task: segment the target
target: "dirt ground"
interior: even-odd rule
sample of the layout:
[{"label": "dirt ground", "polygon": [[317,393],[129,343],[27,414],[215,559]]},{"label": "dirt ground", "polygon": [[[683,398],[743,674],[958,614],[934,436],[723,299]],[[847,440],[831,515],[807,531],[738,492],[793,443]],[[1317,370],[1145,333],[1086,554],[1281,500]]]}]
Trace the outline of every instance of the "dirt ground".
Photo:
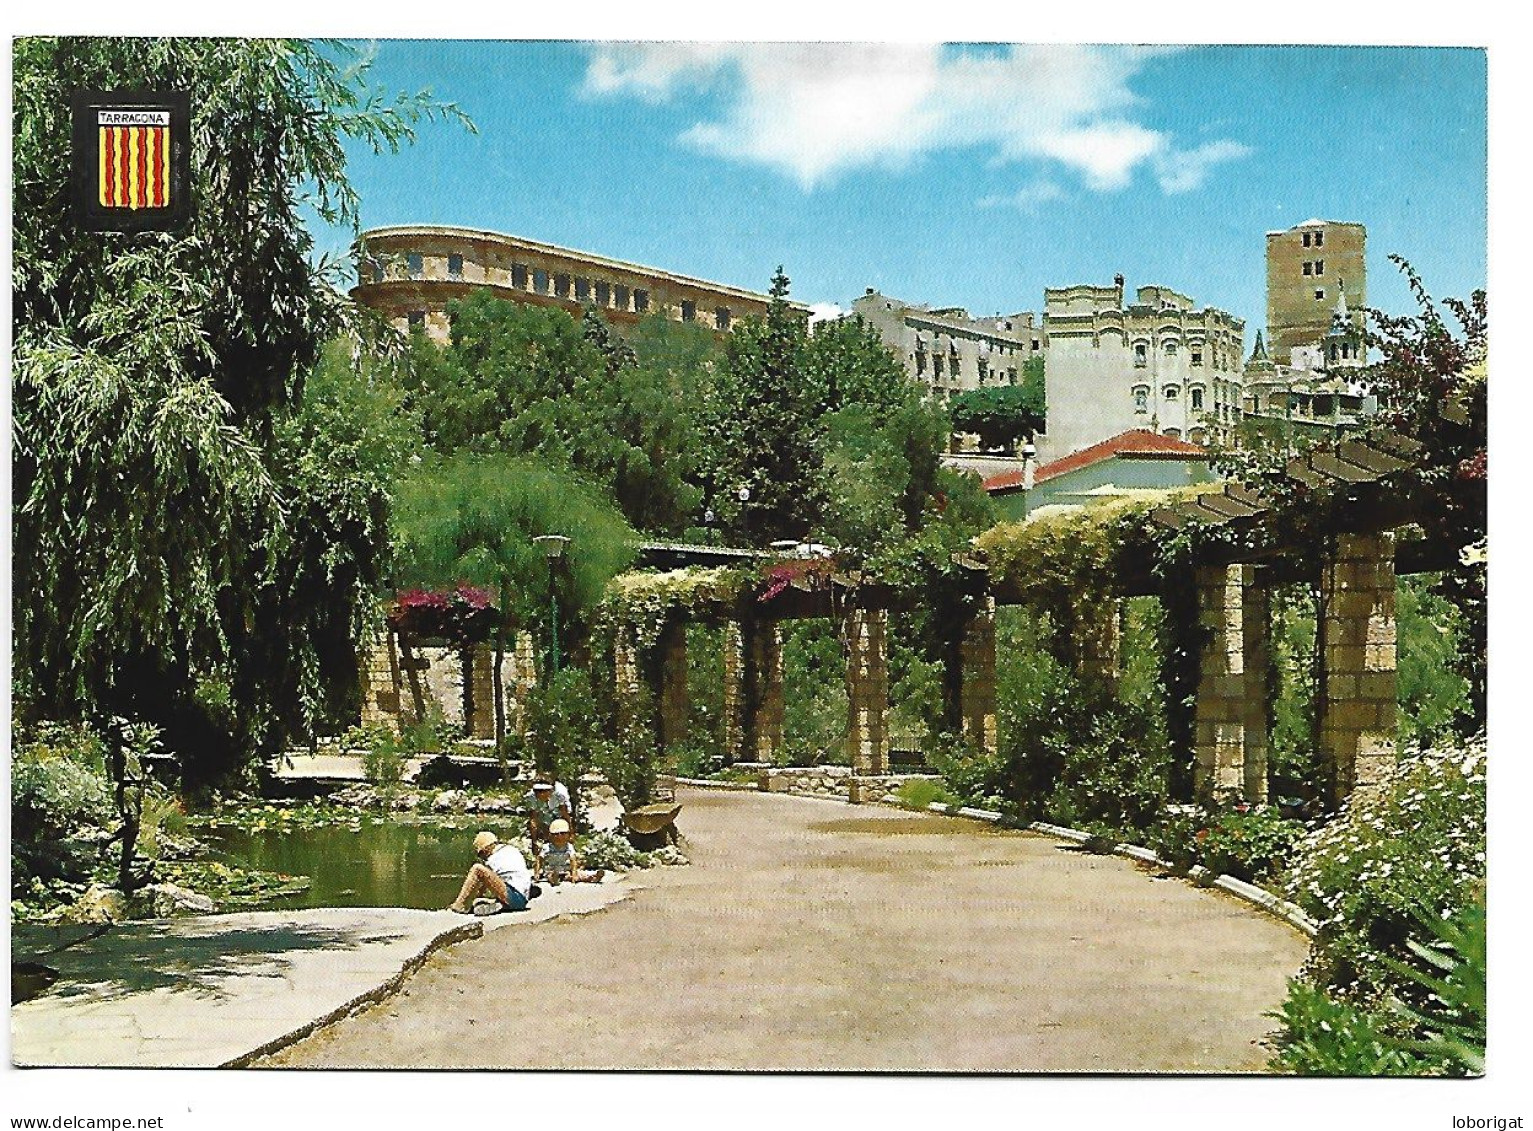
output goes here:
[{"label": "dirt ground", "polygon": [[1271,1019],[1306,951],[1298,932],[1219,892],[1160,877],[1122,858],[1092,855],[1037,834],[999,831],[975,822],[786,796],[687,791],[680,821],[692,865],[639,872],[636,896],[595,914],[495,932],[436,954],[394,998],[295,1045],[262,1064],[309,1067],[1024,1072],[1262,1072]]}]

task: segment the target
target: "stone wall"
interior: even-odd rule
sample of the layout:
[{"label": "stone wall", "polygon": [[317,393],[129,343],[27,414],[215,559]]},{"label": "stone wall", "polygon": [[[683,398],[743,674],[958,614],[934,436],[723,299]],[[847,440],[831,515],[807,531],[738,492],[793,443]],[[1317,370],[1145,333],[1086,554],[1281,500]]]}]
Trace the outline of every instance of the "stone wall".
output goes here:
[{"label": "stone wall", "polygon": [[847,800],[848,786],[852,776],[851,768],[843,766],[815,766],[811,767],[776,767],[759,772],[758,787],[763,792],[792,794]]},{"label": "stone wall", "polygon": [[856,775],[849,767],[826,765],[807,767],[774,767],[761,769],[758,776],[758,788],[763,792],[782,793],[847,801],[854,803],[869,803],[891,800],[903,783],[913,780],[939,780],[935,774],[898,774]]},{"label": "stone wall", "polygon": [[[462,729],[469,738],[494,738],[494,645],[487,642],[474,645],[469,651],[467,704],[470,712],[465,724],[465,675],[462,649],[439,641],[426,642],[389,631],[378,638],[364,659],[361,677],[363,700],[361,719],[363,725],[389,725],[397,728],[430,718],[437,710],[445,723]],[[526,692],[537,684],[531,635],[523,632],[501,660],[508,733],[521,733]]]}]

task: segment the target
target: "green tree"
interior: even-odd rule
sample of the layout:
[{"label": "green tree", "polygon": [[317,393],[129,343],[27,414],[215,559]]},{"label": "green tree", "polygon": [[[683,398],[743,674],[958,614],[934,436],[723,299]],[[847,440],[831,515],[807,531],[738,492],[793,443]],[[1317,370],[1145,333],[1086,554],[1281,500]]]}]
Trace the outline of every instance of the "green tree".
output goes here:
[{"label": "green tree", "polygon": [[823,514],[826,486],[824,468],[824,424],[820,417],[822,393],[803,376],[808,333],[804,318],[787,303],[789,281],[779,266],[771,287],[771,301],[766,317],[746,319],[733,330],[726,349],[726,361],[713,385],[703,437],[712,461],[705,474],[709,484],[711,504],[727,532],[751,545],[765,545],[776,539],[807,536]]},{"label": "green tree", "polygon": [[[347,140],[395,150],[424,117],[459,116],[426,95],[386,102],[342,48],[279,40],[35,38],[14,42],[13,491],[17,605],[13,662],[22,696],[46,715],[117,714],[155,721],[194,782],[226,773],[257,746],[274,747],[318,706],[314,609],[352,610],[365,599],[366,563],[322,571],[288,568],[292,555],[312,552],[294,525],[313,510],[296,499],[272,446],[281,411],[297,403],[322,343],[351,317],[335,264],[315,263],[299,210],[307,203],[325,220],[356,227],[358,201],[345,176]],[[70,93],[78,89],[180,89],[190,93],[193,216],[180,233],[101,234],[79,231],[70,216]],[[209,709],[209,699],[233,705],[226,722]],[[198,695],[211,681],[229,692]]]},{"label": "green tree", "polygon": [[714,349],[708,331],[654,315],[638,326],[632,343],[615,333],[592,306],[579,323],[562,311],[509,303],[484,289],[452,306],[452,339],[444,349],[418,333],[412,343],[412,400],[420,406],[427,442],[443,454],[467,450],[512,455],[538,453],[570,467],[610,494],[633,526],[649,531],[674,533],[686,528],[701,495],[690,479],[697,456],[695,407]]},{"label": "green tree", "polygon": [[921,398],[922,389],[911,380],[899,361],[874,330],[859,317],[844,317],[822,321],[813,326],[804,348],[801,368],[803,377],[820,397],[822,411],[835,412],[852,405],[868,406],[882,416]]},{"label": "green tree", "polygon": [[[537,625],[552,649],[555,616],[560,627],[561,652],[586,630],[584,612],[601,598],[610,579],[633,563],[638,537],[602,493],[567,470],[537,459],[467,452],[425,461],[401,483],[394,524],[399,568],[396,576],[399,585],[443,588],[465,582],[498,591],[502,617],[495,665],[495,713],[497,750],[502,748],[505,722],[504,695],[500,673],[508,623]],[[533,538],[553,534],[570,538],[562,559],[552,564]]]},{"label": "green tree", "polygon": [[952,398],[949,406],[955,431],[978,433],[982,447],[1013,449],[1019,438],[1033,435],[1044,427],[1044,414],[1040,392],[1025,385],[986,386],[963,392]]}]

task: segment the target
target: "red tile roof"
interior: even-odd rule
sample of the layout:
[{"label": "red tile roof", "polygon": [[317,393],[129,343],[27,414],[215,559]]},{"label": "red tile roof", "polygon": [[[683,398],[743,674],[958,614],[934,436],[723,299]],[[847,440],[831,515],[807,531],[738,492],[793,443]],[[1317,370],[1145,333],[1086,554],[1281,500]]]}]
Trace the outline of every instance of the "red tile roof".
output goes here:
[{"label": "red tile roof", "polygon": [[[1200,446],[1180,439],[1164,436],[1145,429],[1128,430],[1091,446],[1036,468],[1034,476],[1035,485],[1111,458],[1120,457],[1162,459],[1202,459],[1207,457],[1207,451]],[[1022,470],[1003,472],[985,479],[982,485],[987,492],[1020,487],[1024,478]]]}]

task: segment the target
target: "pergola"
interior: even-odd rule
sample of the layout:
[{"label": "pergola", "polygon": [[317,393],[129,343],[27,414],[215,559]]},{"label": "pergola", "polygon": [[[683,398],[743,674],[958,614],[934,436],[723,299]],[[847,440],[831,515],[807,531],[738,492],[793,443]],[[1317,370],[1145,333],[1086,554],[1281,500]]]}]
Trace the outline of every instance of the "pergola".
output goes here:
[{"label": "pergola", "polygon": [[[1460,547],[1439,536],[1402,540],[1396,534],[1404,526],[1438,527],[1426,518],[1442,503],[1438,488],[1420,488],[1420,445],[1402,436],[1347,441],[1290,461],[1285,474],[1327,519],[1321,544],[1304,544],[1292,524],[1292,513],[1237,485],[1155,509],[1149,525],[1163,534],[1196,526],[1202,534],[1189,576],[1174,583],[1195,588],[1197,669],[1190,789],[1196,799],[1266,800],[1270,600],[1273,585],[1302,581],[1318,587],[1319,751],[1329,770],[1331,804],[1377,777],[1394,754],[1396,731],[1396,576],[1455,565]],[[675,611],[648,647],[620,626],[613,641],[621,726],[654,725],[662,747],[684,740],[688,713],[686,623],[693,619],[724,624],[724,733],[727,759],[773,762],[781,745],[783,724],[782,623],[825,616],[838,622],[846,653],[847,724],[844,753],[855,778],[885,775],[889,770],[887,641],[890,613],[915,608],[923,599],[824,563],[810,562],[732,599]],[[960,610],[946,625],[946,714],[968,744],[993,752],[997,744],[996,607],[1025,602],[1024,587],[993,572],[981,553],[955,558],[956,592],[944,594],[946,607]],[[1074,623],[1063,627],[1073,668],[1082,676],[1112,682],[1118,673],[1120,598],[1167,595],[1168,581],[1149,568],[1154,556],[1149,544],[1122,548],[1112,592],[1073,610]],[[666,568],[740,563],[764,557],[755,551],[657,544],[646,548],[640,565]],[[652,725],[621,705],[637,701],[641,683],[648,683],[656,708]]]}]

